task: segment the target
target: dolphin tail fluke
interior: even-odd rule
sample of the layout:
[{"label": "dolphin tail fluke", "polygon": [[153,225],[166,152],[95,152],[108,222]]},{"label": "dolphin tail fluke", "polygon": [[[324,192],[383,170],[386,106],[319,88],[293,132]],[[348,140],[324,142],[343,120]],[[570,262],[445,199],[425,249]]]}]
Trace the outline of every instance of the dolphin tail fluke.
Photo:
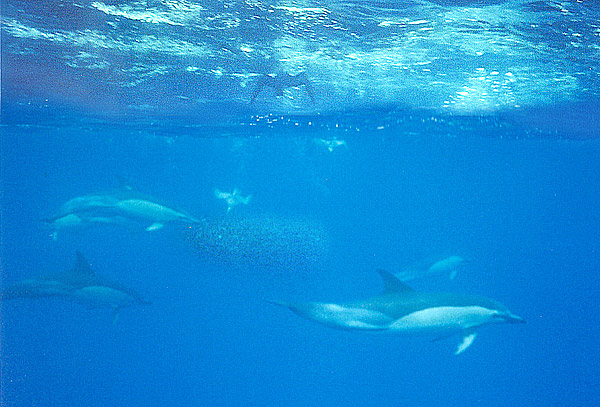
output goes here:
[{"label": "dolphin tail fluke", "polygon": [[461,342],[457,348],[456,352],[455,350],[455,355],[458,355],[465,351],[473,342],[476,337],[476,332],[473,330],[467,330],[463,333],[463,337]]}]

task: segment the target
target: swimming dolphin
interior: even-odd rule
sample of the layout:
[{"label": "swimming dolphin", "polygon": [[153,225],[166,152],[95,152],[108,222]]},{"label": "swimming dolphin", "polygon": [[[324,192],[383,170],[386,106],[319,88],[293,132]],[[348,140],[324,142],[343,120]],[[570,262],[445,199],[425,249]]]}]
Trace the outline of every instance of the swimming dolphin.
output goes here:
[{"label": "swimming dolphin", "polygon": [[45,220],[53,229],[52,237],[56,241],[58,230],[95,224],[133,224],[140,223],[144,225],[146,231],[158,230],[163,227],[165,223],[177,221],[188,223],[200,223],[201,221],[187,214],[159,203],[154,199],[143,195],[135,191],[129,186],[112,193],[100,194],[92,194],[73,198],[62,205],[54,216]]},{"label": "swimming dolphin", "polygon": [[454,279],[456,276],[459,269],[466,261],[465,259],[459,256],[454,255],[438,261],[425,268],[420,267],[404,270],[394,274],[399,279],[402,281],[407,281],[432,274],[443,274],[448,273],[450,279]]},{"label": "swimming dolphin", "polygon": [[284,88],[297,87],[304,85],[305,88],[312,102],[315,103],[315,97],[312,85],[306,73],[307,72],[301,72],[296,75],[291,75],[286,72],[276,74],[267,74],[260,76],[250,99],[250,104],[253,104],[260,92],[266,87],[270,87],[274,89],[277,96],[282,96]]},{"label": "swimming dolphin", "polygon": [[135,291],[96,274],[84,256],[78,250],[76,263],[73,269],[50,275],[24,280],[1,291],[0,296],[0,301],[21,298],[31,298],[60,297],[75,301],[93,307],[107,307],[112,308],[114,312],[113,323],[116,323],[120,309],[136,304],[150,304]]},{"label": "swimming dolphin", "polygon": [[384,292],[378,296],[361,301],[340,304],[316,302],[302,303],[282,303],[273,301],[269,302],[285,306],[300,316],[337,329],[370,331],[414,335],[433,335],[440,339],[459,333],[463,338],[454,354],[460,354],[470,346],[475,338],[477,327],[494,323],[523,323],[523,319],[513,314],[502,304],[487,298],[446,293],[421,293],[414,291],[391,274],[382,270],[378,270],[385,286]]},{"label": "swimming dolphin", "polygon": [[233,207],[238,206],[236,205],[242,204],[247,205],[253,195],[249,195],[245,197],[241,196],[241,192],[239,189],[235,188],[232,193],[224,192],[219,190],[215,188],[214,193],[216,198],[225,200],[227,204],[227,213],[229,213]]}]

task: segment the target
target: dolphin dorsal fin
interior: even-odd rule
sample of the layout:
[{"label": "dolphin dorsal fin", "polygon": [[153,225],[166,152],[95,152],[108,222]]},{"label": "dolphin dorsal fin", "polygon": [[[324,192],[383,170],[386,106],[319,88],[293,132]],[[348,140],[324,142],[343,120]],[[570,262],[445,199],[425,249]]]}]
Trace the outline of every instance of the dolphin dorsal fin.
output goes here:
[{"label": "dolphin dorsal fin", "polygon": [[77,259],[75,267],[75,271],[82,274],[87,275],[93,275],[95,274],[89,263],[81,252],[77,251],[76,253],[77,257]]},{"label": "dolphin dorsal fin", "polygon": [[381,277],[384,283],[384,288],[385,286],[384,292],[387,293],[411,292],[414,290],[402,282],[392,274],[389,272],[384,270],[378,269],[377,271]]}]

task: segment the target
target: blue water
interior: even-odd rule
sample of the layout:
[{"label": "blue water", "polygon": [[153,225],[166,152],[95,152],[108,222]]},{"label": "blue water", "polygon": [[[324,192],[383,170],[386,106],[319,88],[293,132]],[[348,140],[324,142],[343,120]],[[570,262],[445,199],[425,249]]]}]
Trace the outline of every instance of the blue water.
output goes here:
[{"label": "blue water", "polygon": [[[53,298],[9,300],[1,303],[1,406],[245,406],[249,405],[308,406],[592,406],[599,403],[600,182],[599,9],[591,2],[460,1],[344,2],[27,2],[2,2],[2,139],[1,286],[73,268],[76,250],[82,251],[96,272],[135,289],[153,304],[123,308],[115,325],[112,311]],[[528,324],[482,326],[472,346],[459,356],[453,355],[460,338],[407,337],[335,330],[304,319],[264,300],[345,302],[378,294],[383,289],[376,268],[395,272],[428,259],[441,259],[453,254],[470,260],[453,281],[441,274],[409,282],[417,290],[478,294],[500,301]],[[178,223],[154,231],[109,225],[62,231],[55,242],[44,220],[70,198],[122,187],[125,183],[206,221],[208,233]],[[316,102],[312,104],[303,87],[287,89],[282,97],[266,89],[252,107],[247,102],[259,74],[307,71],[315,88]],[[249,203],[226,212],[226,204],[214,196],[214,188],[253,195]],[[324,141],[344,141],[330,151]],[[227,233],[219,238],[212,232],[221,225]]]}]

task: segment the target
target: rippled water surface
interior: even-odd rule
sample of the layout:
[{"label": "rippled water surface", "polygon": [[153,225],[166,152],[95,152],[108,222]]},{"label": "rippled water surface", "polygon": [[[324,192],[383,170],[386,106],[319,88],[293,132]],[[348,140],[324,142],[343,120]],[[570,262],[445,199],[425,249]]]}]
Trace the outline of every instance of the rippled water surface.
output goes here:
[{"label": "rippled water surface", "polygon": [[575,102],[598,98],[600,39],[599,10],[592,1],[405,1],[268,1],[237,1],[29,2],[13,1],[3,3],[3,39],[4,91],[19,98],[35,96],[75,100],[92,108],[173,111],[232,105],[244,109],[258,74],[307,71],[314,83],[317,101],[314,105],[301,89],[288,89],[282,98],[263,94],[256,108],[262,111],[311,112],[379,106],[391,103],[406,107],[468,113]]}]

